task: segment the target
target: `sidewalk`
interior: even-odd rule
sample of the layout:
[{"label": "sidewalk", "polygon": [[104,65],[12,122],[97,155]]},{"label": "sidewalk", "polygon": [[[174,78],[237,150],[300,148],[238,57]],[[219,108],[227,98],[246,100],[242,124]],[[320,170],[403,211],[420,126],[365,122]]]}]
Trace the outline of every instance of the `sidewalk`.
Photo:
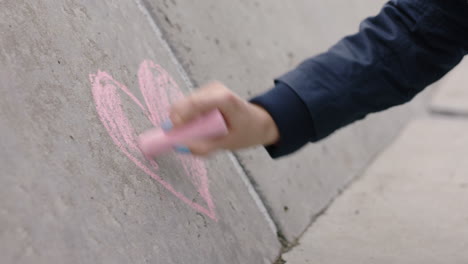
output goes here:
[{"label": "sidewalk", "polygon": [[468,82],[465,73],[468,68],[466,61],[441,82],[441,88],[434,98],[431,110],[437,112],[443,109],[443,113],[448,115],[434,115],[428,118],[410,123],[396,141],[374,161],[361,178],[351,185],[305,233],[297,246],[282,256],[286,263],[319,263],[323,264],[358,263],[401,264],[418,263],[468,263],[468,119],[464,116],[468,102],[467,90]]}]

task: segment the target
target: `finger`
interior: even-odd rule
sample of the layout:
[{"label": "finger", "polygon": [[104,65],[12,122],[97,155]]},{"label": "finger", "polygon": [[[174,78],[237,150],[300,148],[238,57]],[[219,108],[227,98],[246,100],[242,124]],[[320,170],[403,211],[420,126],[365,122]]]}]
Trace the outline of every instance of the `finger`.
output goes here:
[{"label": "finger", "polygon": [[186,98],[174,104],[171,110],[170,117],[176,127],[189,121],[205,113],[217,108],[225,115],[232,112],[238,98],[226,88],[219,84],[212,84],[202,88]]},{"label": "finger", "polygon": [[218,149],[213,145],[202,142],[195,142],[187,145],[187,149],[188,148],[190,153],[194,155],[201,156],[206,156]]},{"label": "finger", "polygon": [[226,149],[230,149],[231,141],[228,137],[224,137],[220,138],[217,138],[204,140],[202,141],[188,143],[187,146],[191,153],[196,155],[205,156],[210,154],[218,150]]}]

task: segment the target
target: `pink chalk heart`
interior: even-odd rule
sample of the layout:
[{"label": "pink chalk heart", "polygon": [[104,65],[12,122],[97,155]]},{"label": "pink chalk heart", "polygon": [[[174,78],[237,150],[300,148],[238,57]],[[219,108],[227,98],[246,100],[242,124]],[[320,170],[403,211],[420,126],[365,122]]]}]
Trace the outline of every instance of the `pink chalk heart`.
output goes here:
[{"label": "pink chalk heart", "polygon": [[191,155],[176,154],[176,158],[180,161],[186,175],[191,181],[206,204],[205,207],[193,201],[177,190],[170,184],[157,175],[159,169],[158,164],[154,161],[147,162],[137,146],[137,135],[123,109],[119,90],[125,93],[143,112],[155,127],[160,127],[163,120],[168,114],[170,102],[184,96],[172,77],[160,66],[146,59],[141,64],[138,73],[140,90],[145,102],[145,106],[131,93],[127,87],[114,80],[108,73],[100,71],[89,75],[92,86],[92,92],[98,114],[100,119],[113,141],[122,152],[143,171],[158,182],[169,191],[192,208],[216,221],[215,207],[209,191],[207,171],[204,161]]}]

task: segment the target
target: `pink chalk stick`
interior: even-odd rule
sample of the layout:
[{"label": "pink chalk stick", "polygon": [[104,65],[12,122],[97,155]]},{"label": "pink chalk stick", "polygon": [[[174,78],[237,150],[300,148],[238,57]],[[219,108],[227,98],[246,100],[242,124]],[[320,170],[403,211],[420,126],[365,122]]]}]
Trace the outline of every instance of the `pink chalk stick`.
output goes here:
[{"label": "pink chalk stick", "polygon": [[139,136],[138,145],[144,155],[148,158],[152,158],[165,152],[171,149],[176,145],[183,145],[193,141],[223,136],[227,134],[228,130],[224,119],[218,108],[200,117],[181,127],[169,131],[165,131],[161,129],[152,129],[143,133]]}]

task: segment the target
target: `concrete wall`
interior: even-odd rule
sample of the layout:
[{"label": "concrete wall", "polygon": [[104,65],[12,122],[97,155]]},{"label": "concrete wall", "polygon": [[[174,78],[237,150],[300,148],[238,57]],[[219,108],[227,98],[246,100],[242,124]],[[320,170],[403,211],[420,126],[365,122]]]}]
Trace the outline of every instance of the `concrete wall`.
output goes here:
[{"label": "concrete wall", "polygon": [[[197,160],[188,156],[170,155],[157,160],[157,165],[147,163],[134,148],[135,135],[165,118],[167,105],[183,92],[210,79],[219,79],[243,96],[248,97],[269,88],[274,78],[307,57],[325,49],[345,34],[354,32],[363,17],[377,12],[383,1],[253,1],[123,1],[60,1],[40,0],[36,1],[0,0],[0,254],[3,263],[273,263],[281,249],[276,228],[292,243],[330,201],[397,133],[402,125],[421,108],[418,102],[368,119],[338,133],[320,144],[313,145],[293,156],[277,161],[271,161],[261,147],[236,153],[237,159],[229,153],[221,154],[209,160]],[[146,105],[145,99],[159,104]]]},{"label": "concrete wall", "polygon": [[[172,57],[140,7],[133,1],[12,1],[0,1],[0,174],[0,263],[272,263],[278,254],[280,245],[266,215],[261,211],[242,172],[229,155],[220,155],[206,163],[207,179],[203,177],[199,164],[184,157],[169,156],[158,160],[159,170],[145,164],[153,174],[161,177],[159,181],[151,178],[115,144],[98,115],[89,76],[100,69],[112,75],[116,81],[122,83],[143,103],[136,74],[143,59],[150,59],[167,70],[182,91],[187,91],[187,87]],[[121,91],[117,89],[125,113],[137,133],[151,126],[143,111]],[[195,202],[203,208],[209,208],[209,200],[213,201],[213,214],[196,209]],[[145,162],[130,146],[124,146],[139,162]],[[111,91],[116,84],[106,81],[106,89]],[[204,193],[204,180],[209,180],[208,194]],[[119,125],[116,120],[106,124]],[[186,174],[185,164],[191,172]],[[168,190],[169,183],[174,191]]]}]

